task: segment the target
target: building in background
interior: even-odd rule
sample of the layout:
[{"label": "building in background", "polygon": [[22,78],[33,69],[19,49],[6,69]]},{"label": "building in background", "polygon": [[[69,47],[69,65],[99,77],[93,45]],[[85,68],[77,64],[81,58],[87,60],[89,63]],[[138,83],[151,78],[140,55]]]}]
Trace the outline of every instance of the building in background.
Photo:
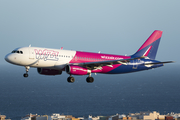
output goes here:
[{"label": "building in background", "polygon": [[[148,111],[149,112],[132,113],[127,114],[129,115],[121,114],[123,115],[118,114],[110,116],[100,116],[94,117],[91,115],[87,116],[89,117],[87,118],[82,117],[76,118],[71,115],[62,115],[55,113],[51,115],[41,115],[33,114],[35,115],[31,114],[27,115],[23,118],[20,120],[180,120],[180,113],[172,113],[165,115],[160,115],[160,113],[155,111],[152,112]],[[7,117],[2,115],[0,120],[6,120],[8,119],[4,119]]]}]

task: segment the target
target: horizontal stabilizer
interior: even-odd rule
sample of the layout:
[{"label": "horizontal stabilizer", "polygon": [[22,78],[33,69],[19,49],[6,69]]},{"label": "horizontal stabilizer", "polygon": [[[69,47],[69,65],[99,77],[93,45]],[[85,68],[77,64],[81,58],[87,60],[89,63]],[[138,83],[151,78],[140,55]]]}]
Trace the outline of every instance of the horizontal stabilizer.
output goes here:
[{"label": "horizontal stabilizer", "polygon": [[165,61],[167,62],[163,62],[151,63],[146,63],[142,65],[154,65],[161,64],[170,63],[174,63],[176,61]]}]

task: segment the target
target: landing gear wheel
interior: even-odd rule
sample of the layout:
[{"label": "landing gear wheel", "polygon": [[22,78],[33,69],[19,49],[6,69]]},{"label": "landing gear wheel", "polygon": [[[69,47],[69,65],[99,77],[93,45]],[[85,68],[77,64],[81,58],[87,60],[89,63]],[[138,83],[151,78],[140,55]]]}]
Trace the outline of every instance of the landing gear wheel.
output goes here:
[{"label": "landing gear wheel", "polygon": [[25,75],[22,76],[27,77],[28,77],[28,72],[30,68],[29,66],[25,66],[26,71],[27,72],[23,74]]},{"label": "landing gear wheel", "polygon": [[93,83],[94,79],[93,77],[87,77],[86,80],[88,83]]},{"label": "landing gear wheel", "polygon": [[67,80],[69,83],[73,83],[75,80],[75,78],[71,76],[67,78]]},{"label": "landing gear wheel", "polygon": [[22,76],[27,77],[28,77],[28,74],[26,73]]}]

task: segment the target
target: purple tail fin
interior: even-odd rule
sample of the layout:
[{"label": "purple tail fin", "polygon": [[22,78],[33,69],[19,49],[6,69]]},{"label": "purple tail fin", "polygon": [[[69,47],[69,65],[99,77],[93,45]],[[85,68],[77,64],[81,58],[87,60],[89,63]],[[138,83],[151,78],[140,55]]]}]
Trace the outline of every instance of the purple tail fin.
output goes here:
[{"label": "purple tail fin", "polygon": [[151,59],[155,59],[159,44],[162,34],[162,31],[156,30],[151,34],[151,35],[144,43],[133,56],[132,54],[132,57],[138,57],[145,56],[150,58]]}]

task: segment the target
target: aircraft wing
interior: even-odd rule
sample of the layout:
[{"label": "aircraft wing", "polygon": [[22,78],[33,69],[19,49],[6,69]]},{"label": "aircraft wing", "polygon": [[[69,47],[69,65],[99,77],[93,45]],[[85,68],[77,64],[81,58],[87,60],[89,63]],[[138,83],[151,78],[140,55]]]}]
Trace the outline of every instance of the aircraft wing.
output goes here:
[{"label": "aircraft wing", "polygon": [[120,64],[127,65],[128,62],[130,62],[130,60],[141,59],[146,57],[143,56],[141,57],[139,57],[127,59],[120,59],[116,60],[102,61],[92,62],[78,63],[73,63],[70,65],[78,65],[84,67],[85,67],[90,70],[96,69],[103,66],[107,66],[112,67],[112,65],[116,64]]}]

